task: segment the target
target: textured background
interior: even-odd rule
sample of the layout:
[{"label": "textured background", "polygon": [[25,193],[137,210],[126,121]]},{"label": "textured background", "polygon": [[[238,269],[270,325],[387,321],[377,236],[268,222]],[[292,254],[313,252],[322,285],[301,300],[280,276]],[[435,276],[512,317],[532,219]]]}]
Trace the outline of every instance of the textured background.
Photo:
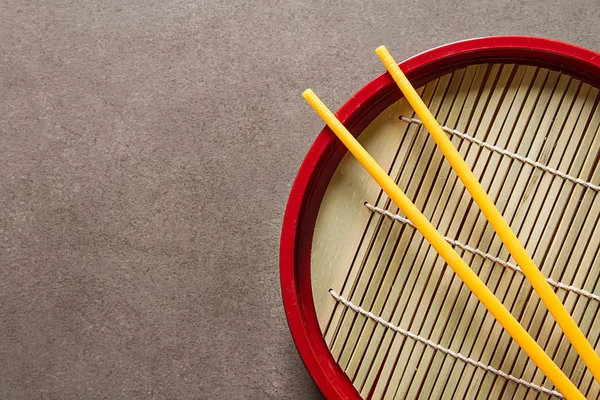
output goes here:
[{"label": "textured background", "polygon": [[477,36],[519,34],[551,37],[600,51],[600,9],[597,1],[457,1],[452,0],[388,1],[288,1],[110,0],[82,2],[74,0],[0,0],[0,361],[0,399],[211,399],[320,398],[302,364],[289,334],[281,304],[278,276],[278,245],[282,215],[295,173],[322,124],[299,96],[310,85],[334,110],[368,81],[384,71],[373,49],[384,43],[399,60],[444,43]]}]

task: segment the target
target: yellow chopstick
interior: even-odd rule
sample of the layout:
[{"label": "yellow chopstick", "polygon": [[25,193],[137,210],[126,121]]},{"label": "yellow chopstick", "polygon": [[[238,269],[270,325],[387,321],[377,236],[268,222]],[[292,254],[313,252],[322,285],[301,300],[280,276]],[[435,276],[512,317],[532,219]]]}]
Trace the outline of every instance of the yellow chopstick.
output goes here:
[{"label": "yellow chopstick", "polygon": [[450,140],[388,51],[385,46],[381,46],[375,51],[390,74],[434,140],[477,204],[522,270],[524,274],[587,366],[596,380],[600,383],[600,358],[581,330],[575,322],[545,278],[496,207]]},{"label": "yellow chopstick", "polygon": [[354,137],[315,94],[312,90],[308,89],[302,94],[306,100],[354,156],[402,211],[475,295],[544,373],[562,394],[568,399],[585,399],[577,388],[496,297],[448,243],[444,238],[410,200]]}]

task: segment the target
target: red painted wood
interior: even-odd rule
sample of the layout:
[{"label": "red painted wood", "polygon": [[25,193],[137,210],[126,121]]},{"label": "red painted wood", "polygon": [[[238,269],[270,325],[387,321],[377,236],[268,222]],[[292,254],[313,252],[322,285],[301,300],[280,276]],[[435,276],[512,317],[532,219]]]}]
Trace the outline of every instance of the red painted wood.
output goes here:
[{"label": "red painted wood", "polygon": [[[359,399],[359,395],[331,355],[321,334],[314,308],[310,278],[310,257],[313,232],[320,203],[330,179],[346,151],[329,128],[325,127],[317,137],[300,168],[290,194],[284,218],[280,247],[280,273],[283,302],[288,322],[292,335],[305,366],[322,393],[329,399]],[[504,36],[474,39],[450,44],[427,51],[402,62],[400,66],[416,88],[444,74],[468,65],[477,63],[506,62],[534,65],[562,71],[600,88],[600,54],[576,46],[542,38]],[[400,98],[401,94],[390,76],[386,73],[371,81],[344,104],[336,114],[339,119],[354,135],[358,135],[384,110]]]}]

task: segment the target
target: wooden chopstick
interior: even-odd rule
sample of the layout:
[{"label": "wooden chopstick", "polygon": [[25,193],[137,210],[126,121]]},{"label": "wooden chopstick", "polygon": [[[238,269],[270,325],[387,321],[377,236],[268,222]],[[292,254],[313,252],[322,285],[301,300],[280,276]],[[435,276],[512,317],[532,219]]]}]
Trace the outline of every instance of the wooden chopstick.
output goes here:
[{"label": "wooden chopstick", "polygon": [[473,293],[483,304],[535,363],[563,395],[568,399],[586,399],[580,391],[520,324],[503,304],[448,243],[443,237],[381,167],[317,96],[311,89],[307,89],[302,95],[306,100],[354,156],[402,211]]},{"label": "wooden chopstick", "polygon": [[500,212],[485,191],[475,176],[409,81],[399,67],[385,46],[381,46],[375,51],[384,65],[444,155],[506,247],[515,260],[534,289],[542,300],[595,378],[600,384],[600,358],[594,349],[562,303]]}]

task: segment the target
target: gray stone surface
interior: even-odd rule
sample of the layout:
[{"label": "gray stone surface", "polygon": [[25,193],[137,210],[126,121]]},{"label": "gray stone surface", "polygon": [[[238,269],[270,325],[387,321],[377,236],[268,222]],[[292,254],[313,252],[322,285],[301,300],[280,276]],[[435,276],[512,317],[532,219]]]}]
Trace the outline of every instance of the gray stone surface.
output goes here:
[{"label": "gray stone surface", "polygon": [[600,14],[597,1],[452,1],[448,0],[291,2],[272,1],[116,0],[94,1],[56,0],[0,0],[0,372],[0,399],[307,399],[320,397],[298,357],[284,318],[278,280],[278,244],[283,210],[297,169],[322,124],[299,95],[310,86],[334,109],[383,69],[373,49],[384,43],[399,60],[450,41],[486,35],[521,34],[549,37],[600,50]]}]

